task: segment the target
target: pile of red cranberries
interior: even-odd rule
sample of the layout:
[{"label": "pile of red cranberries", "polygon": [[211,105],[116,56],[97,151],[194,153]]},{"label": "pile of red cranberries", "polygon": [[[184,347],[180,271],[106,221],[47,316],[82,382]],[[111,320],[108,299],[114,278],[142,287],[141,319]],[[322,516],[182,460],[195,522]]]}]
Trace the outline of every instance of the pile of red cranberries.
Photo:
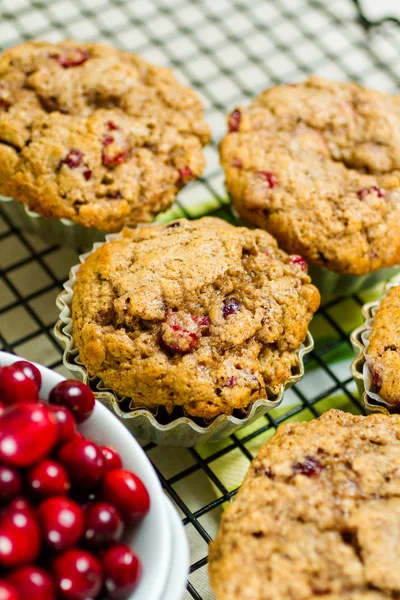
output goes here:
[{"label": "pile of red cranberries", "polygon": [[130,548],[121,542],[125,527],[135,526],[149,512],[150,500],[144,484],[135,474],[123,468],[121,458],[114,449],[96,444],[79,433],[76,426],[90,417],[95,405],[94,397],[90,389],[80,382],[68,380],[61,382],[51,390],[48,404],[40,400],[41,374],[35,366],[25,361],[18,361],[12,365],[0,367],[0,600],[93,600],[97,598],[124,600],[133,593],[141,574],[141,561]]}]

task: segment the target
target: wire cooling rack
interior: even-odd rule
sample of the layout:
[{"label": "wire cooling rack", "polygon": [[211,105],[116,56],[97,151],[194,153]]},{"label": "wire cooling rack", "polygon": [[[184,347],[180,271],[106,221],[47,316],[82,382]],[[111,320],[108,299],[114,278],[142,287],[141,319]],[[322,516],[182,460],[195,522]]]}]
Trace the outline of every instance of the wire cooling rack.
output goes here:
[{"label": "wire cooling rack", "polygon": [[[123,49],[140,53],[151,62],[172,67],[181,81],[197,89],[206,107],[206,117],[213,130],[213,143],[206,149],[207,169],[203,178],[180,193],[178,201],[165,218],[183,216],[194,218],[207,213],[213,213],[230,218],[216,144],[225,131],[225,114],[269,86],[284,81],[298,80],[311,73],[317,73],[327,78],[346,80],[351,79],[385,91],[395,92],[400,82],[400,38],[398,25],[390,20],[374,28],[360,15],[358,4],[349,0],[193,0],[0,0],[0,42],[2,49],[35,37],[56,41],[64,37],[108,42]],[[326,299],[312,326],[317,346],[308,361],[304,379],[285,395],[284,405],[222,443],[188,450],[159,448],[149,444],[145,448],[157,471],[167,493],[175,503],[182,517],[191,546],[191,568],[185,599],[209,600],[213,598],[207,579],[207,544],[215,535],[223,506],[234,495],[253,456],[282,421],[312,419],[331,406],[362,412],[349,369],[351,354],[348,335],[360,322],[360,305],[380,291],[376,290],[344,299]],[[0,345],[3,349],[42,363],[66,375],[61,359],[62,349],[52,334],[57,314],[55,299],[72,265],[79,261],[75,250],[50,245],[16,229],[6,209],[0,211]]]}]

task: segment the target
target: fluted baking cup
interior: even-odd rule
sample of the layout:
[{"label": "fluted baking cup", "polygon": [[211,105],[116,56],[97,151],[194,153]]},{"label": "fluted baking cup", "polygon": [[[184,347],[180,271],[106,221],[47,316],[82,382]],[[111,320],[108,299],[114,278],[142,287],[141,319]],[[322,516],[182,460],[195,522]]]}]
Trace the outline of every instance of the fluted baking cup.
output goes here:
[{"label": "fluted baking cup", "polygon": [[[105,385],[99,377],[90,377],[86,368],[79,358],[79,351],[73,344],[71,310],[74,286],[80,263],[71,268],[70,278],[64,285],[64,291],[60,293],[57,299],[57,305],[61,312],[55,327],[55,335],[65,348],[63,359],[64,365],[77,377],[89,385],[98,399],[115,412],[133,434],[142,441],[150,441],[160,444],[190,447],[200,442],[218,441],[227,437],[237,429],[252,422],[280,404],[285,390],[304,376],[304,356],[313,350],[313,340],[309,331],[304,342],[297,351],[299,361],[296,369],[285,383],[273,389],[267,389],[268,398],[255,401],[247,410],[239,411],[232,416],[221,415],[210,421],[185,415],[182,409],[176,408],[171,416],[161,408],[154,413],[146,408],[131,408],[129,398],[120,396]],[[104,243],[95,243],[91,252],[79,256],[82,264],[90,254]],[[110,234],[106,236],[106,242],[119,238],[121,234]]]},{"label": "fluted baking cup", "polygon": [[362,403],[368,411],[377,411],[386,413],[400,412],[400,406],[395,406],[388,403],[378,394],[373,390],[373,378],[371,370],[372,364],[372,357],[368,354],[369,342],[369,338],[375,314],[382,300],[389,292],[394,287],[400,285],[399,282],[389,282],[385,287],[384,294],[381,299],[365,304],[362,308],[362,312],[365,322],[353,331],[350,338],[356,357],[352,363],[351,368],[352,375],[357,385],[360,395]]},{"label": "fluted baking cup", "polygon": [[76,248],[90,248],[95,242],[104,240],[105,234],[97,229],[84,227],[67,219],[46,219],[39,214],[30,210],[25,204],[19,204],[12,199],[0,195],[0,204],[11,218],[14,224],[23,231],[35,234],[45,241],[51,244],[59,244]]}]

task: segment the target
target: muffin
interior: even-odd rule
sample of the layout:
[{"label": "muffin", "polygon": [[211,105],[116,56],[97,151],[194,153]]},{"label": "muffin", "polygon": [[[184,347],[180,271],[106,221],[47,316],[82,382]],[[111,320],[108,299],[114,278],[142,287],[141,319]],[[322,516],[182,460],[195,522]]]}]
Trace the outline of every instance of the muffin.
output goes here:
[{"label": "muffin", "polygon": [[388,415],[355,416],[332,409],[318,419],[307,423],[289,423],[279,427],[275,437],[262,448],[250,468],[241,490],[224,514],[216,540],[210,545],[209,572],[217,600],[285,600],[317,598],[324,600],[378,600],[397,598],[400,590],[399,554],[400,542],[400,478],[398,466],[400,455],[400,416]]},{"label": "muffin", "polygon": [[249,107],[236,109],[228,119],[229,131],[220,144],[220,155],[226,178],[226,184],[238,213],[250,222],[269,231],[287,252],[301,254],[312,265],[341,274],[361,275],[400,263],[400,97],[369,90],[354,83],[329,82],[314,76],[302,83],[276,86],[262,93]]},{"label": "muffin", "polygon": [[305,262],[298,256],[289,256],[279,249],[275,240],[267,232],[235,227],[219,219],[207,217],[196,221],[179,220],[169,224],[123,230],[122,235],[102,245],[86,258],[76,275],[72,301],[72,333],[74,346],[79,352],[79,359],[91,376],[96,376],[121,397],[129,397],[131,407],[146,407],[154,412],[162,406],[169,414],[177,406],[187,415],[209,420],[221,414],[230,415],[235,411],[247,408],[280,388],[299,367],[298,350],[306,336],[309,323],[319,304],[319,294],[307,275]]},{"label": "muffin", "polygon": [[151,65],[138,56],[105,45],[66,41],[55,44],[29,41],[0,55],[0,193],[15,199],[46,218],[67,219],[84,226],[106,231],[119,231],[123,226],[151,220],[155,215],[169,207],[181,186],[202,174],[205,164],[202,148],[210,139],[209,129],[203,119],[203,108],[195,93],[179,84],[170,70]]}]

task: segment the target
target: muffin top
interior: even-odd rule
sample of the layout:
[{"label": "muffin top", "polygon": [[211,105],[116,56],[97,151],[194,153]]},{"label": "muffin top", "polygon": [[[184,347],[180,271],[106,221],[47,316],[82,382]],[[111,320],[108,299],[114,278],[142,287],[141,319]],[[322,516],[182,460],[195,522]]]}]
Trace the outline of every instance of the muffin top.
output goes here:
[{"label": "muffin top", "polygon": [[105,45],[65,41],[55,44],[35,41],[25,43],[9,50],[0,56],[0,194],[13,197],[46,217],[67,218],[81,224],[107,231],[118,231],[123,226],[151,220],[154,215],[168,207],[181,187],[202,173],[204,166],[202,147],[210,138],[209,129],[203,119],[203,108],[195,93],[179,84],[170,70],[153,66],[137,56]]},{"label": "muffin top", "polygon": [[250,468],[241,490],[224,514],[217,538],[210,546],[209,569],[217,600],[294,600],[316,598],[323,600],[380,600],[399,597],[400,587],[400,469],[400,416],[376,414],[366,417],[331,410],[318,419],[307,423],[288,423],[279,428],[275,437],[262,448]]},{"label": "muffin top", "polygon": [[380,395],[386,402],[394,408],[400,405],[400,286],[396,286],[391,289],[387,295],[382,301],[374,316],[371,331],[369,337],[369,346],[367,352],[370,357],[372,362],[371,367],[374,391]]},{"label": "muffin top", "polygon": [[284,249],[302,255],[312,264],[344,274],[363,274],[400,262],[400,96],[393,96],[364,88],[354,83],[334,83],[314,76],[299,84],[279,85],[262,93],[249,107],[236,109],[228,119],[230,131],[221,142],[220,151],[227,186],[237,210],[243,217],[273,234]]},{"label": "muffin top", "polygon": [[306,335],[309,322],[319,305],[319,293],[304,270],[307,266],[299,256],[290,256],[278,249],[276,241],[266,232],[235,227],[221,220],[209,217],[194,221],[180,220],[172,223],[123,231],[120,238],[107,242],[88,257],[77,273],[72,306],[73,336],[81,360],[91,374],[99,377],[119,395],[131,398],[131,407],[145,406],[153,409],[163,405],[170,413],[175,406],[181,406],[186,414],[210,419],[221,413],[232,414],[235,409],[246,409],[256,400],[277,392],[293,371],[298,372],[299,360],[296,352]]}]

